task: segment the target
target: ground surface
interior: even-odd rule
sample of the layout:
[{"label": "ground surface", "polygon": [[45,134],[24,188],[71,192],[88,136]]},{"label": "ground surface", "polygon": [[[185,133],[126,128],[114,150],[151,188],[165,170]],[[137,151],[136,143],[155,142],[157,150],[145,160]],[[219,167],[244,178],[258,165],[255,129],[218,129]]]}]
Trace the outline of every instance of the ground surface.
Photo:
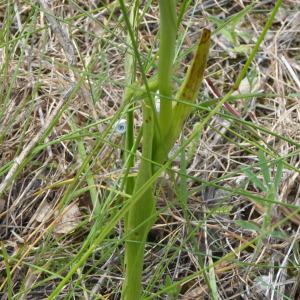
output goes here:
[{"label": "ground surface", "polygon": [[[117,1],[47,1],[0,1],[0,81],[0,234],[1,240],[0,281],[1,299],[46,299],[73,265],[85,243],[93,243],[89,236],[93,223],[93,199],[101,201],[97,232],[103,232],[122,204],[119,195],[123,173],[122,158],[124,136],[115,130],[116,119],[125,118],[127,108],[122,108],[124,85],[124,57],[129,48],[126,42],[126,30]],[[145,259],[144,285],[146,297],[162,290],[154,299],[214,299],[212,295],[225,299],[300,299],[300,279],[300,191],[299,162],[300,122],[300,1],[287,1],[283,3],[235,98],[218,115],[214,116],[183,153],[173,164],[173,170],[160,179],[157,192],[160,215],[149,237]],[[204,26],[219,30],[214,31],[206,76],[198,99],[200,103],[220,98],[229,90],[244,64],[274,6],[275,1],[258,1],[252,8],[244,9],[251,1],[207,1],[191,1],[184,16],[179,32],[175,86],[179,83],[191,58],[190,52]],[[57,299],[119,299],[123,277],[122,259],[123,255],[122,224],[121,220],[92,252],[61,291]],[[138,35],[140,51],[145,62],[157,52],[158,10],[156,0],[152,4],[142,0]],[[196,110],[188,121],[184,132],[186,137],[197,127],[213,106]],[[142,122],[138,102],[135,117],[137,131]],[[95,153],[85,168],[80,169],[83,161],[95,149]],[[153,60],[146,71],[149,76],[157,71]],[[165,288],[183,279],[168,292]],[[210,267],[203,276],[202,266]],[[188,178],[177,174],[180,169]]]}]

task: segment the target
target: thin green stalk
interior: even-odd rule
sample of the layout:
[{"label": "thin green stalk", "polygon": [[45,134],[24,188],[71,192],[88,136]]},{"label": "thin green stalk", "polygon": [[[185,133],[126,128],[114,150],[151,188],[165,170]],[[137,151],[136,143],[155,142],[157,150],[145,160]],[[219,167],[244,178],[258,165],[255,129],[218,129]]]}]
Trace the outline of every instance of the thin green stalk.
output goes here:
[{"label": "thin green stalk", "polygon": [[[123,286],[122,299],[127,300],[140,299],[142,285],[141,284],[144,256],[144,249],[147,235],[153,223],[155,214],[155,202],[153,194],[153,185],[150,185],[144,192],[139,200],[130,208],[127,218],[125,252],[125,281]],[[152,164],[151,160],[152,156],[152,148],[154,131],[152,111],[150,107],[145,104],[143,106],[143,147],[142,154],[144,159],[142,159],[139,172],[135,184],[134,194],[138,192],[152,176]]]},{"label": "thin green stalk", "polygon": [[243,68],[234,84],[234,85],[231,90],[236,90],[238,89],[241,82],[244,78],[245,77],[250,66],[261,44],[264,40],[266,34],[271,26],[276,15],[278,10],[282,4],[282,0],[277,0],[275,5],[270,16],[267,21],[258,39]]},{"label": "thin green stalk", "polygon": [[183,17],[189,6],[191,1],[193,0],[184,0],[181,5],[179,11],[177,21],[177,28],[179,27],[182,21]]},{"label": "thin green stalk", "polygon": [[[152,223],[148,223],[149,219],[155,207],[155,204],[152,192],[152,186],[145,191],[141,199],[129,210],[125,217],[125,224],[124,229],[127,239],[125,242],[125,280],[123,286],[122,299],[126,300],[133,299],[139,299],[141,294],[141,282],[144,257],[144,247],[147,235]],[[143,129],[143,156],[149,159],[149,161],[142,160],[139,173],[137,177],[136,184],[133,177],[127,177],[125,183],[125,193],[132,195],[136,189],[143,185],[152,175],[151,159],[152,159],[153,123],[151,108],[145,104],[143,107],[143,118],[144,122]],[[130,110],[127,114],[127,126],[125,146],[125,161],[128,159],[129,167],[133,167],[134,163],[134,156],[129,152],[132,148],[134,143],[134,124],[133,111]],[[135,69],[135,58],[132,54],[128,54],[125,65],[125,69],[128,85],[134,81]],[[130,24],[134,32],[136,26],[136,19],[139,5],[139,1],[135,1],[135,8],[131,10],[130,17]],[[127,40],[128,44],[132,44],[129,34]],[[124,91],[126,96],[128,88]],[[141,211],[146,213],[142,215]]]},{"label": "thin green stalk", "polygon": [[176,37],[177,30],[176,11],[176,2],[173,0],[159,0],[160,16],[160,41],[159,54],[158,73],[159,83],[160,105],[159,122],[162,135],[162,139],[166,135],[171,126],[172,122],[172,101],[170,100],[172,97],[172,77],[173,69],[172,69],[174,58],[175,53]]},{"label": "thin green stalk", "polygon": [[[128,161],[128,168],[132,168],[134,165],[134,156],[130,152],[132,149],[134,142],[134,112],[132,108],[134,107],[134,103],[132,103],[129,108],[127,115],[127,126],[125,142],[125,149],[128,150],[124,152],[124,161]],[[136,68],[136,61],[134,55],[129,51],[126,53],[125,66],[126,86],[130,86],[135,80]],[[130,14],[130,23],[135,33],[136,30],[136,22],[139,5],[139,0],[134,2],[134,6]],[[125,182],[125,193],[131,195],[132,195],[134,188],[134,177],[128,177]],[[124,94],[124,98],[128,93],[129,87],[126,87]],[[130,46],[131,40],[128,33],[127,42]],[[125,218],[125,227],[127,227],[127,218]]]},{"label": "thin green stalk", "polygon": [[124,21],[126,24],[129,36],[130,36],[132,47],[133,50],[141,73],[142,80],[145,86],[145,89],[147,96],[145,100],[147,103],[151,108],[153,115],[155,130],[157,136],[161,138],[161,133],[160,129],[156,110],[153,101],[150,88],[149,85],[144,69],[144,65],[143,65],[141,57],[138,50],[137,42],[135,38],[127,12],[126,6],[125,5],[124,0],[119,0],[120,6],[124,19]]},{"label": "thin green stalk", "polygon": [[[90,164],[87,164],[85,171],[87,184],[89,188],[89,191],[91,199],[93,206],[93,215],[96,216],[99,214],[100,210],[100,205],[98,197],[98,193],[95,184],[94,178],[92,172],[90,168]],[[82,161],[86,159],[87,155],[84,143],[82,139],[82,137],[80,137],[76,139],[78,150],[78,151]],[[77,128],[75,123],[72,118],[71,118],[69,123],[72,130],[73,131],[77,130]]]}]

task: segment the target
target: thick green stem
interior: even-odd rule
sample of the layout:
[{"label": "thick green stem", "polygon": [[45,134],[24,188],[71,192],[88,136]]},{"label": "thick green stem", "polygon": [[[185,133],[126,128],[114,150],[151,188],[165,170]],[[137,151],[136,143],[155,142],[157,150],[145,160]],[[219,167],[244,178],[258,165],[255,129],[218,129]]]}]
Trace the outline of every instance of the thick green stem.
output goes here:
[{"label": "thick green stem", "polygon": [[[201,82],[202,82],[207,62],[209,50],[211,33],[208,29],[204,29],[199,43],[192,62],[188,70],[184,80],[176,96],[176,100],[183,100],[187,102],[194,103],[196,100]],[[186,119],[189,115],[192,110],[193,106],[179,102],[177,102],[173,109],[173,114],[172,125],[167,132],[164,137],[163,143],[163,147],[160,145],[154,149],[153,159],[157,162],[162,163],[166,160],[168,152],[170,151],[180,134],[183,126]]]},{"label": "thick green stem", "polygon": [[[126,300],[133,299],[139,299],[141,294],[141,286],[144,255],[144,249],[147,235],[152,224],[151,217],[153,215],[155,206],[151,186],[143,192],[144,193],[140,200],[131,208],[125,218],[125,233],[126,237],[125,248],[125,281],[123,286],[122,299]],[[134,195],[152,175],[151,161],[152,157],[153,127],[153,120],[151,107],[144,104],[143,109],[143,118],[144,122],[143,129],[143,148],[142,155],[148,160],[142,160],[139,173],[135,184],[133,178],[127,178],[125,189],[126,193]],[[133,126],[133,111],[128,113],[127,120],[126,149],[131,151],[134,141]],[[132,78],[134,63],[133,57],[129,55],[126,66],[127,82],[128,85],[132,83]],[[139,1],[135,1],[135,9],[131,10],[130,21],[132,28],[135,28],[135,17],[138,10]],[[133,155],[129,154],[130,156],[124,159],[128,159],[129,166],[132,167],[134,163],[134,159]],[[131,92],[127,88],[125,92],[125,97]],[[132,43],[130,37],[128,37],[128,44]]]},{"label": "thick green stem", "polygon": [[[127,215],[125,253],[125,281],[123,286],[122,299],[125,300],[139,300],[141,293],[141,284],[144,256],[144,249],[148,233],[153,223],[155,216],[155,203],[153,193],[153,187],[151,186],[144,190],[143,195],[138,202],[133,205]],[[133,197],[140,189],[152,176],[152,165],[151,161],[152,157],[152,150],[154,127],[153,116],[151,108],[148,105],[144,104],[143,109],[143,142],[142,159],[138,175],[135,184]]]},{"label": "thick green stem", "polygon": [[159,59],[158,70],[159,84],[160,102],[159,125],[160,125],[162,138],[166,135],[171,126],[172,122],[172,69],[174,58],[175,53],[176,37],[177,30],[176,9],[176,4],[175,0],[159,0],[160,16],[160,36]]},{"label": "thick green stem", "polygon": [[[140,200],[134,205],[133,205],[125,219],[125,232],[126,236],[125,251],[125,280],[122,293],[122,299],[127,300],[136,300],[140,299],[142,287],[141,283],[144,257],[144,249],[148,233],[155,219],[155,202],[153,194],[153,187],[149,186],[144,192]],[[159,2],[161,15],[160,48],[159,70],[158,75],[159,88],[161,104],[159,118],[159,123],[160,135],[156,137],[160,141],[168,131],[172,121],[172,103],[170,100],[172,96],[172,87],[171,83],[172,75],[172,67],[174,58],[176,37],[176,5],[175,0],[162,0]],[[133,195],[152,177],[152,151],[154,139],[154,115],[153,106],[150,97],[143,106],[143,148],[142,153],[143,157],[135,184]]]}]

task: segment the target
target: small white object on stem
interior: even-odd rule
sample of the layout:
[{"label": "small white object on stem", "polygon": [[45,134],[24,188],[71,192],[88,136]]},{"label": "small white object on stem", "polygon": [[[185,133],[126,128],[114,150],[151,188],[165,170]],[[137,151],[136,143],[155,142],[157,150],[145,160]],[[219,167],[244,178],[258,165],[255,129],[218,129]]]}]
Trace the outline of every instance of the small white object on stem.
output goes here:
[{"label": "small white object on stem", "polygon": [[117,121],[114,127],[116,132],[119,134],[121,134],[121,135],[125,133],[127,129],[127,120],[125,119],[121,119]]}]

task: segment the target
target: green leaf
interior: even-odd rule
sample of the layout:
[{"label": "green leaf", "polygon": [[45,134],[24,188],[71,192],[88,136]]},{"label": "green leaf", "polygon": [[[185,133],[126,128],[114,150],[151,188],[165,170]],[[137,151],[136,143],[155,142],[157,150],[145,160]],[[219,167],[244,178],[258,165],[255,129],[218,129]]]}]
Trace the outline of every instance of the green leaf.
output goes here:
[{"label": "green leaf", "polygon": [[270,234],[272,238],[275,238],[284,240],[289,237],[287,235],[287,234],[284,233],[284,232],[277,230],[275,230]]},{"label": "green leaf", "polygon": [[247,168],[242,168],[242,171],[255,186],[261,190],[266,192],[267,190],[265,186],[263,184],[257,177],[257,175],[252,172],[252,171]]},{"label": "green leaf", "polygon": [[[188,192],[187,175],[186,177],[187,173],[186,167],[187,169],[187,163],[185,154],[185,150],[184,147],[181,151],[180,158],[180,175],[179,194],[179,200],[186,208],[188,197]],[[182,141],[183,143],[183,139],[182,137]]]},{"label": "green leaf", "polygon": [[212,211],[211,209],[211,214],[212,216],[225,215],[229,215],[233,207],[233,205],[224,205],[213,209]]},{"label": "green leaf", "polygon": [[251,221],[240,220],[236,220],[235,222],[236,224],[244,229],[252,231],[259,232],[261,231],[261,228],[255,223]]},{"label": "green leaf", "polygon": [[266,186],[269,187],[270,185],[270,172],[267,160],[266,159],[264,152],[261,150],[260,149],[258,153],[259,163]]},{"label": "green leaf", "polygon": [[175,285],[173,285],[173,283],[172,279],[168,274],[166,277],[166,281],[165,285],[166,289],[167,287],[171,287],[168,291],[167,293],[169,297],[168,299],[173,300],[174,298],[174,300],[178,298],[179,293],[180,289]]}]

